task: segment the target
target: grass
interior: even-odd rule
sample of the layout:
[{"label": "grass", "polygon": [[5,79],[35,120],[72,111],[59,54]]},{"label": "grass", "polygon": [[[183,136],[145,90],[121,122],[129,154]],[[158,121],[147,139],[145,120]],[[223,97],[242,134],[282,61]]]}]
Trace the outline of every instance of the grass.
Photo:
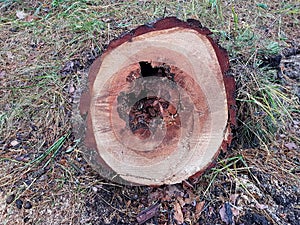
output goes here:
[{"label": "grass", "polygon": [[70,133],[68,133],[60,138],[52,145],[41,155],[28,163],[26,166],[38,165],[44,161],[50,154],[51,156],[42,167],[43,169],[47,167],[52,160],[56,157],[59,151],[62,147],[67,138],[69,137]]},{"label": "grass", "polygon": [[[255,144],[262,144],[266,145],[274,140],[274,135],[278,131],[282,132],[285,123],[293,121],[292,120],[291,112],[299,110],[297,104],[297,97],[292,95],[289,90],[282,85],[272,81],[272,76],[274,76],[274,72],[263,69],[258,69],[256,74],[253,74],[245,80],[241,81],[245,86],[239,90],[239,95],[237,99],[240,105],[240,113],[239,121],[242,125],[240,127],[239,133],[241,136],[240,140],[243,142],[248,141],[246,144],[251,146],[250,142],[255,142],[254,139],[260,141]],[[249,86],[246,84],[252,84]],[[247,116],[251,114],[251,117]]]},{"label": "grass", "polygon": [[[80,92],[85,81],[88,68],[94,56],[102,52],[111,40],[143,23],[148,23],[167,16],[176,16],[185,20],[189,18],[199,19],[203,25],[211,29],[215,38],[227,49],[230,56],[231,66],[230,73],[235,76],[237,82],[238,118],[239,125],[234,150],[225,158],[220,157],[216,168],[207,173],[202,179],[203,183],[199,185],[196,193],[213,202],[220,200],[212,194],[214,189],[223,185],[223,176],[232,183],[241,183],[245,174],[251,176],[253,165],[265,172],[269,168],[277,172],[276,179],[281,179],[285,176],[295,182],[297,163],[290,158],[282,159],[283,154],[275,155],[274,146],[278,146],[290,141],[297,142],[296,134],[288,131],[292,122],[299,113],[299,102],[291,87],[278,78],[276,69],[261,66],[265,56],[271,57],[280,53],[282,49],[290,45],[290,41],[297,33],[293,27],[299,26],[299,8],[296,1],[286,3],[279,1],[271,2],[226,2],[217,0],[189,1],[86,1],[56,0],[40,2],[34,1],[0,0],[0,28],[1,32],[0,43],[0,75],[1,86],[0,91],[0,173],[4,175],[0,180],[0,190],[4,190],[6,195],[19,192],[18,197],[36,201],[36,215],[43,212],[54,220],[53,216],[46,211],[45,207],[64,207],[60,196],[70,196],[70,209],[65,215],[70,215],[77,210],[72,205],[85,210],[86,196],[91,193],[91,187],[98,187],[99,190],[106,189],[103,202],[107,202],[106,207],[120,209],[113,192],[118,193],[124,201],[136,194],[143,199],[142,192],[148,189],[119,187],[104,181],[95,174],[82,158],[79,142],[69,132],[72,128],[71,120],[74,97],[71,87],[75,88],[75,93]],[[242,151],[244,147],[255,147],[255,152],[264,155],[262,159],[256,154]],[[29,16],[21,20],[16,16],[16,11],[23,11]],[[138,209],[140,203],[136,203],[127,213]],[[287,140],[278,139],[279,134],[287,134]],[[44,193],[44,200],[39,200],[39,193]],[[18,141],[18,146],[11,146],[12,141]],[[247,194],[247,187],[242,188]],[[265,160],[267,167],[263,169]],[[267,157],[273,157],[269,162]]]},{"label": "grass", "polygon": [[216,167],[212,169],[211,174],[214,176],[211,178],[209,178],[210,181],[206,189],[203,194],[205,197],[210,190],[210,189],[213,184],[218,176],[223,173],[228,174],[228,175],[233,177],[233,179],[237,179],[237,174],[242,171],[242,172],[247,171],[248,173],[250,168],[249,168],[242,155],[238,155],[236,156],[230,157],[223,159],[219,159],[218,163]]},{"label": "grass", "polygon": [[10,162],[14,163],[18,168],[11,173],[12,176],[5,176],[1,178],[0,187],[2,187],[10,183],[18,183],[18,177],[22,177],[26,176],[27,177],[30,173],[32,178],[30,182],[22,185],[21,184],[17,193],[15,190],[16,196],[14,201],[21,196],[32,187],[35,183],[46,171],[50,169],[49,165],[53,166],[53,162],[59,153],[63,146],[67,138],[69,137],[70,133],[69,133],[59,138],[56,142],[47,149],[41,155],[34,159],[26,163],[21,161],[10,158],[1,158],[0,160],[3,161]]},{"label": "grass", "polygon": [[[269,7],[263,3],[258,3],[256,10],[258,12],[253,19],[254,23],[250,24],[245,22],[241,23],[240,15],[236,12],[235,7],[232,7],[231,13],[232,19],[232,24],[230,30],[215,30],[215,34],[219,36],[229,52],[231,59],[235,64],[231,67],[236,78],[238,88],[237,93],[238,106],[239,110],[238,115],[239,128],[237,133],[239,134],[238,139],[239,143],[245,146],[256,146],[260,144],[266,147],[270,143],[274,141],[275,133],[285,128],[283,124],[292,120],[291,112],[299,111],[299,100],[286,88],[284,83],[277,79],[278,70],[266,67],[261,67],[263,58],[262,55],[269,57],[278,55],[283,48],[287,46],[286,39],[282,38],[280,32],[271,34],[266,38],[266,32],[257,28],[261,25],[259,21],[266,17],[274,17],[274,15],[262,15],[261,10],[265,10]],[[278,23],[278,31],[282,24]],[[269,28],[265,28],[269,33]]]}]

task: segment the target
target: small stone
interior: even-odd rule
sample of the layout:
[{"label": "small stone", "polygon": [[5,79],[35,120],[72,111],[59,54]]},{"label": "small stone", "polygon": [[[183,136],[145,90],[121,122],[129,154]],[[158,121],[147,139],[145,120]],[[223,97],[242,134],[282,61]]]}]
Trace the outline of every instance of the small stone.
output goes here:
[{"label": "small stone", "polygon": [[138,195],[135,194],[132,199],[135,200],[139,199],[138,198]]},{"label": "small stone", "polygon": [[284,146],[290,150],[295,149],[297,149],[297,145],[293,142],[288,142],[290,143],[286,143]]},{"label": "small stone", "polygon": [[18,209],[21,209],[23,204],[23,201],[19,199],[16,200],[16,205]]},{"label": "small stone", "polygon": [[4,78],[6,74],[7,73],[3,70],[1,71],[0,72],[0,79]]},{"label": "small stone", "polygon": [[31,209],[32,208],[32,204],[28,201],[26,201],[24,205],[24,208],[27,209]]},{"label": "small stone", "polygon": [[24,219],[24,223],[25,223],[29,222],[30,218],[26,217]]},{"label": "small stone", "polygon": [[286,137],[286,135],[284,134],[280,134],[279,137],[282,138]]},{"label": "small stone", "polygon": [[12,194],[8,196],[6,200],[7,205],[8,204],[11,204],[14,200],[15,199],[15,195],[13,194]]},{"label": "small stone", "polygon": [[17,27],[12,27],[8,29],[10,30],[8,31],[13,32],[18,32],[19,28]]},{"label": "small stone", "polygon": [[75,92],[75,88],[74,85],[71,85],[69,88],[69,93],[71,94]]},{"label": "small stone", "polygon": [[293,121],[294,125],[300,125],[300,121],[294,120]]},{"label": "small stone", "polygon": [[10,143],[12,147],[14,147],[18,145],[20,143],[16,140],[14,140]]}]

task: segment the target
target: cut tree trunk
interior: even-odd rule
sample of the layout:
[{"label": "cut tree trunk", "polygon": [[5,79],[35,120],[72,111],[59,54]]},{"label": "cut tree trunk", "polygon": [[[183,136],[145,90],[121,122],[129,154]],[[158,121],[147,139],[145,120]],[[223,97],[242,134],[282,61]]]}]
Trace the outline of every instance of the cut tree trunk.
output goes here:
[{"label": "cut tree trunk", "polygon": [[211,32],[197,21],[191,20],[184,22],[173,17],[160,20],[153,24],[141,26],[127,34],[111,42],[104,54],[93,63],[89,75],[89,91],[81,97],[80,109],[82,115],[86,117],[85,150],[85,159],[103,176],[115,182],[140,185],[157,185],[178,183],[186,179],[198,177],[201,173],[211,165],[221,149],[226,150],[231,141],[231,128],[235,123],[235,101],[234,97],[235,85],[233,77],[224,75],[229,66],[228,57],[225,50],[219,47],[209,36]]}]

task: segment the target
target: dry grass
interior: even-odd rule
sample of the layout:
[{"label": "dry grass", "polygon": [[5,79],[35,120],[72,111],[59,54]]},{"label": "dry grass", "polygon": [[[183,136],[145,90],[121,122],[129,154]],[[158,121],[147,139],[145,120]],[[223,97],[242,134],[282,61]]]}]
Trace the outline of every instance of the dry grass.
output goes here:
[{"label": "dry grass", "polygon": [[[202,198],[195,198],[196,202],[206,201],[201,217],[195,217],[195,208],[191,208],[190,214],[185,221],[208,223],[220,222],[217,210],[215,218],[208,216],[210,212],[217,209],[234,194],[240,194],[242,209],[236,221],[243,221],[243,216],[248,209],[253,209],[255,202],[278,206],[270,211],[255,209],[273,223],[286,224],[289,217],[279,217],[287,208],[281,209],[280,203],[270,192],[268,187],[262,187],[260,179],[275,180],[270,186],[295,196],[296,191],[284,189],[279,183],[284,181],[287,187],[299,186],[299,146],[295,149],[288,149],[284,144],[300,142],[297,121],[299,122],[299,100],[294,92],[295,80],[278,79],[276,70],[260,66],[264,57],[278,54],[285,48],[299,45],[299,3],[295,0],[266,2],[246,1],[228,2],[216,0],[190,1],[81,1],[60,0],[42,1],[0,0],[0,83],[0,195],[0,224],[22,224],[26,218],[33,224],[118,224],[135,224],[137,214],[153,200],[146,196],[160,189],[144,187],[121,187],[102,180],[86,163],[81,154],[81,150],[72,134],[71,116],[76,98],[85,84],[88,69],[91,63],[105,48],[109,41],[121,34],[141,24],[150,22],[168,16],[176,16],[182,19],[192,18],[199,19],[203,25],[211,29],[214,37],[228,50],[232,67],[230,73],[236,77],[238,88],[237,95],[239,107],[239,126],[235,145],[233,150],[220,158],[214,170],[206,173],[194,187],[193,194]],[[15,204],[5,204],[5,199],[12,193],[24,200],[30,200],[34,206],[31,210],[17,209]],[[264,196],[257,196],[251,185],[259,188]],[[168,212],[166,204],[161,211],[161,216],[166,216]],[[244,150],[245,146],[253,148]]]}]

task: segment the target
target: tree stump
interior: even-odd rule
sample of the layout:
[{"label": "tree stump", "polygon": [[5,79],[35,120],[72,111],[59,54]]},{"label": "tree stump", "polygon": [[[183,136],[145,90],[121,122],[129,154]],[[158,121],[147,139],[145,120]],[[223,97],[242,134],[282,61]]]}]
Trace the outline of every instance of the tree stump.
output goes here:
[{"label": "tree stump", "polygon": [[195,20],[181,21],[172,17],[160,20],[150,25],[144,25],[111,42],[104,53],[92,65],[89,74],[89,90],[80,98],[80,106],[81,114],[86,117],[85,150],[85,157],[92,166],[103,176],[115,182],[140,185],[157,185],[178,183],[188,178],[199,176],[213,161],[221,149],[225,150],[231,141],[231,128],[235,123],[235,101],[234,97],[235,85],[233,77],[224,75],[229,66],[228,57],[225,50],[219,47],[209,36],[211,32]]}]

